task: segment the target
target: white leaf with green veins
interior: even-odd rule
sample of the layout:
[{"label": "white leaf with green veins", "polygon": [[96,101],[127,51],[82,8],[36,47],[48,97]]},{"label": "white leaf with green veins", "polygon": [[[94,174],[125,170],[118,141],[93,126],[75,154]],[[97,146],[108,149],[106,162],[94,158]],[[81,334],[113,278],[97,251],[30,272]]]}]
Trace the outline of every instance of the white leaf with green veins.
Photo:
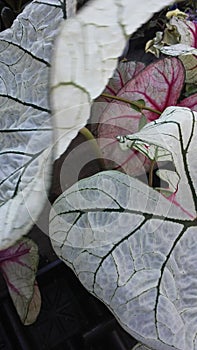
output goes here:
[{"label": "white leaf with green veins", "polygon": [[10,246],[30,229],[43,208],[46,198],[45,192],[49,190],[51,175],[52,159],[48,148],[52,145],[52,125],[49,105],[48,86],[50,59],[53,42],[63,15],[60,4],[57,0],[52,2],[34,1],[19,15],[10,29],[0,33],[0,140],[1,144],[0,159],[1,168],[0,173],[0,249],[4,249]]},{"label": "white leaf with green veins", "polygon": [[175,192],[170,197],[166,197],[157,191],[136,179],[115,171],[103,172],[78,182],[62,194],[53,205],[50,216],[50,235],[54,249],[58,255],[67,265],[71,267],[85,287],[108,306],[124,329],[146,346],[156,350],[195,350],[197,346],[197,293],[197,276],[196,272],[197,258],[197,222],[196,218],[197,200],[196,194],[197,174],[197,163],[196,158],[197,147],[196,132],[197,114],[186,108],[169,107],[157,121],[149,123],[136,134],[132,136],[136,143],[145,144],[144,149],[148,149],[150,145],[158,151],[157,155],[163,154],[163,148],[167,149],[168,158],[174,161],[178,181]]},{"label": "white leaf with green veins", "polygon": [[54,123],[55,128],[56,158],[58,158],[65,150],[81,128],[86,124],[90,114],[90,109],[91,101],[100,95],[112,75],[117,63],[117,58],[120,56],[129,37],[138,27],[149,19],[153,13],[170,4],[171,0],[151,0],[147,6],[146,1],[142,0],[138,1],[138,7],[134,0],[95,0],[86,5],[83,10],[73,18],[66,20],[62,25],[54,52],[54,59],[52,67],[51,80],[51,99],[53,112],[55,119]]}]

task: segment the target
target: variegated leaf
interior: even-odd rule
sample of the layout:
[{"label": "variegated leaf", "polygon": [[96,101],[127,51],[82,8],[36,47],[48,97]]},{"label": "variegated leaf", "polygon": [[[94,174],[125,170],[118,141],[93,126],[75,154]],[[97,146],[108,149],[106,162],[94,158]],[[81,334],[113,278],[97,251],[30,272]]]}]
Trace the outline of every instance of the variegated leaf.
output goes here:
[{"label": "variegated leaf", "polygon": [[[55,46],[51,80],[51,99],[54,117],[55,117],[55,141],[56,145],[55,158],[59,157],[65,150],[71,141],[77,134],[80,129],[86,124],[89,117],[91,104],[92,100],[99,96],[102,91],[107,84],[108,80],[112,75],[117,63],[117,59],[121,54],[128,38],[140,25],[148,20],[154,12],[169,4],[171,0],[152,0],[146,8],[144,1],[140,0],[137,7],[134,0],[94,0],[83,9],[75,18],[71,18],[63,23]],[[137,11],[132,11],[134,7]]]},{"label": "variegated leaf", "polygon": [[28,5],[15,21],[12,28],[0,33],[0,108],[1,112],[0,123],[0,139],[1,143],[0,160],[1,164],[0,177],[0,248],[3,249],[11,245],[29,230],[38,217],[44,205],[50,184],[52,163],[52,158],[49,151],[52,144],[52,127],[48,94],[48,86],[50,59],[53,42],[58,30],[63,14],[58,0],[41,2],[37,0]]},{"label": "variegated leaf", "polygon": [[[140,132],[127,138],[126,142],[136,141],[135,146],[151,158],[161,158],[173,161],[176,169],[176,191],[172,200],[136,179],[116,171],[102,172],[88,179],[84,179],[63,193],[55,202],[50,214],[50,234],[54,249],[61,259],[72,268],[86,288],[105,303],[114,314],[124,329],[146,346],[156,350],[195,350],[197,346],[196,333],[197,302],[196,291],[197,286],[196,271],[197,257],[196,224],[197,198],[196,194],[197,182],[197,164],[195,155],[197,150],[197,134],[196,130],[197,114],[186,108],[168,107],[160,119],[146,125]],[[167,172],[162,175],[171,180],[171,175]]]},{"label": "variegated leaf", "polygon": [[[141,111],[134,110],[129,103],[112,99],[110,102],[95,102],[92,117],[94,122],[98,116],[97,122],[99,122],[98,131],[98,143],[102,152],[105,162],[106,168],[109,169],[116,167],[116,169],[122,168],[128,174],[132,176],[138,175],[148,171],[150,164],[147,159],[134,150],[129,150],[122,152],[116,140],[116,135],[123,135],[137,132],[141,125],[142,115]],[[167,58],[151,64],[141,71],[124,85],[119,91],[117,96],[128,101],[144,101],[145,106],[153,110],[143,110],[143,114],[147,123],[158,118],[160,113],[168,106],[172,105],[176,105],[184,82],[184,69],[180,61],[175,58]],[[100,105],[104,105],[103,111],[100,117]]]}]

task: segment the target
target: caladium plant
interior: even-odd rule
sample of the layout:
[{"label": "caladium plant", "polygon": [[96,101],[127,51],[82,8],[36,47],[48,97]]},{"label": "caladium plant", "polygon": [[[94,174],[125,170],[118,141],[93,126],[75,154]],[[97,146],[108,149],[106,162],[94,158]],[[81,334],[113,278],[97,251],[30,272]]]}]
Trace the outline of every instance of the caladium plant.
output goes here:
[{"label": "caladium plant", "polygon": [[[106,89],[99,99],[93,104],[91,118],[92,123],[99,122],[97,131],[98,142],[104,158],[107,169],[118,169],[122,168],[127,174],[134,176],[149,170],[150,163],[145,157],[134,150],[127,149],[127,151],[123,153],[120,148],[117,141],[116,136],[137,132],[141,127],[141,123],[145,118],[145,123],[157,119],[167,106],[175,105],[188,107],[197,111],[197,93],[180,101],[179,98],[185,82],[185,71],[181,61],[176,58],[167,58],[155,62],[144,68],[138,63],[136,70],[136,63],[132,62],[121,62],[114,76],[109,83]],[[137,110],[133,108],[132,102],[138,102],[142,101],[145,105],[145,109]],[[107,92],[111,97],[111,99],[105,97]],[[130,73],[133,66],[133,77]],[[114,85],[118,87],[120,89],[114,89]],[[112,97],[117,96],[117,100]],[[119,79],[119,85],[116,83]]]},{"label": "caladium plant", "polygon": [[[53,41],[63,16],[63,3],[58,0],[35,0],[18,16],[11,29],[0,34],[0,78],[1,136],[2,150],[0,154],[1,159],[0,192],[1,197],[0,212],[0,246],[2,256],[8,257],[8,248],[15,243],[21,236],[26,234],[38,217],[46,200],[45,192],[49,189],[51,176],[52,160],[51,152],[52,140],[52,125],[49,105],[48,90],[49,70]],[[68,53],[66,64],[58,50],[56,52],[57,58],[54,64],[55,77],[52,73],[52,83],[56,96],[53,100],[57,130],[55,141],[59,144],[59,136],[58,131],[64,131],[69,138],[58,149],[56,157],[63,153],[71,140],[88,118],[88,113],[90,106],[90,99],[100,92],[111,74],[115,66],[115,59],[120,55],[129,34],[150,17],[153,12],[170,3],[170,0],[163,0],[159,3],[155,0],[151,0],[151,6],[144,12],[139,5],[139,15],[136,22],[136,13],[131,20],[130,11],[135,1],[124,1],[120,0],[115,3],[111,1],[96,1],[89,7],[76,19],[69,21],[62,32],[62,36],[66,35],[66,53]],[[29,323],[29,317],[36,304],[36,300],[39,296],[36,286],[34,295],[25,288],[22,293],[27,293],[27,300],[24,304],[23,296],[18,299],[22,286],[20,278],[17,289],[11,281],[13,277],[8,275],[14,267],[2,257],[1,268],[8,283],[12,297],[17,305],[22,320]],[[96,53],[92,38],[92,20],[96,21],[94,31],[96,35],[100,50],[101,44],[103,57],[97,62],[99,74],[104,71],[104,76],[93,84],[90,84],[94,70],[89,68],[93,56],[96,57]],[[63,82],[69,88],[59,90],[59,77],[57,73],[61,71],[60,76],[64,75],[64,65],[69,74],[68,79]],[[80,55],[79,66],[73,64],[73,49],[75,44]],[[74,105],[78,106],[75,119],[71,113],[70,96],[74,99]],[[58,120],[63,108],[70,115],[65,124],[63,119]],[[89,64],[83,70],[80,62],[84,62],[84,52]],[[79,118],[79,111],[86,104],[84,111],[85,117]],[[11,249],[13,259],[9,256],[9,260],[16,260],[15,252],[16,246]],[[26,266],[22,258],[17,260],[17,265]],[[73,5],[73,10],[77,2],[66,0],[67,5]],[[85,47],[85,52],[81,44],[81,36],[82,35]],[[35,271],[33,267],[31,278],[31,287]],[[70,56],[68,48],[72,45],[74,41]],[[66,93],[66,99],[62,98],[62,91]],[[60,111],[55,108],[59,103]],[[75,43],[73,35],[78,39]],[[58,63],[59,71],[55,71]],[[21,305],[25,307],[21,312]],[[73,97],[73,91],[77,92]],[[70,102],[65,104],[65,100]]]},{"label": "caladium plant", "polygon": [[48,80],[51,52],[54,38],[63,15],[59,1],[53,1],[53,5],[42,1],[35,1],[25,8],[24,12],[19,15],[11,28],[4,32],[0,33],[0,104],[1,114],[0,123],[1,145],[0,160],[1,164],[0,183],[0,268],[8,287],[9,292],[21,320],[25,324],[30,324],[35,321],[40,309],[41,300],[39,290],[35,279],[38,262],[38,253],[36,244],[27,238],[21,239],[23,235],[27,233],[38,217],[46,200],[46,194],[50,185],[52,166],[52,159],[49,148],[52,144],[52,125],[48,97]]},{"label": "caladium plant", "polygon": [[[68,19],[62,26],[61,32],[55,48],[53,67],[51,75],[55,136],[52,136],[52,123],[49,105],[48,85],[49,79],[49,69],[53,42],[63,18],[63,3],[58,0],[48,1],[35,0],[18,16],[11,28],[0,34],[0,77],[1,136],[2,150],[0,154],[0,160],[2,165],[0,177],[0,220],[3,224],[0,228],[0,248],[4,249],[11,245],[29,230],[38,217],[47,198],[46,193],[50,187],[52,162],[51,146],[57,141],[58,150],[56,157],[63,153],[80,128],[85,124],[89,116],[90,100],[100,93],[112,73],[116,63],[115,59],[120,55],[129,34],[150,17],[152,12],[170,3],[170,0],[163,0],[158,4],[157,0],[153,0],[147,12],[142,11],[137,21],[132,21],[128,13],[134,2],[119,0],[116,4],[112,1],[95,1],[74,19]],[[95,22],[95,33],[97,42],[103,45],[102,53],[105,55],[98,60],[98,79],[91,79],[95,72],[95,63],[93,57],[97,57],[96,50],[97,44],[92,47],[92,21]],[[79,61],[78,66],[74,65],[72,55],[75,49]],[[76,1],[66,1],[68,8],[75,8]],[[84,54],[87,50],[89,58],[84,61]],[[109,56],[109,43],[112,51]],[[22,214],[18,215],[19,206]],[[64,139],[59,139],[64,133]],[[102,31],[105,24],[105,32]],[[125,31],[121,31],[124,25]],[[86,62],[84,68],[82,62]],[[61,97],[65,94],[66,98]]]},{"label": "caladium plant", "polygon": [[175,107],[168,107],[160,118],[148,124],[136,134],[125,137],[129,147],[132,141],[135,147],[151,159],[167,161],[173,161],[175,168],[175,172],[161,171],[161,175],[167,182],[171,178],[176,190],[171,197],[167,197],[161,192],[157,191],[136,179],[116,171],[106,171],[80,181],[63,193],[54,203],[50,216],[50,235],[54,249],[58,255],[67,265],[71,267],[86,288],[105,303],[114,314],[124,329],[145,345],[156,350],[194,350],[197,345],[196,335],[197,329],[196,321],[197,307],[196,289],[197,285],[196,271],[197,255],[197,243],[196,239],[197,229],[197,198],[196,194],[197,176],[196,168],[197,134],[197,113],[187,108]]},{"label": "caladium plant", "polygon": [[59,35],[56,41],[51,76],[51,96],[52,110],[54,118],[55,152],[55,157],[58,158],[65,150],[81,128],[85,126],[90,115],[91,101],[99,96],[103,89],[107,84],[108,80],[112,75],[117,63],[117,59],[121,54],[129,37],[139,26],[150,18],[152,13],[170,4],[170,0],[151,1],[148,8],[144,5],[144,1],[140,1],[138,8],[133,12],[135,5],[135,0],[119,0],[115,2],[112,0],[94,0],[91,5],[86,7],[74,18],[67,19],[61,26]]}]

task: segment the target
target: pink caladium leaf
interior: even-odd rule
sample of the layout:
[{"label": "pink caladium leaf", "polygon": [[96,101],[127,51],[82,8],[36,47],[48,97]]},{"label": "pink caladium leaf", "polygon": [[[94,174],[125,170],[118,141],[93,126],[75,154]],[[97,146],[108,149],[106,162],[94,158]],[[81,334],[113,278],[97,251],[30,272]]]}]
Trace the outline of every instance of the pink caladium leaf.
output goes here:
[{"label": "pink caladium leaf", "polygon": [[[132,134],[138,131],[142,117],[142,113],[131,108],[129,104],[113,100],[106,106],[100,119],[100,124],[98,128],[98,142],[105,159],[106,168],[110,169],[114,169],[114,162],[116,165],[116,169],[122,168],[127,174],[138,175],[149,169],[149,162],[144,156],[133,150],[128,150],[123,153],[117,142],[116,137],[118,135]],[[117,96],[130,101],[144,100],[146,106],[156,110],[161,113],[167,106],[176,105],[183,86],[184,80],[184,69],[181,62],[176,57],[160,60],[150,65],[126,83],[124,87],[118,92]],[[158,118],[159,114],[151,111],[143,110],[143,114],[148,122],[152,121]],[[96,114],[96,105],[94,111],[94,119]],[[97,103],[99,109],[100,103]]]},{"label": "pink caladium leaf", "polygon": [[[145,65],[141,62],[127,61],[129,62],[121,61],[118,65],[115,71],[113,76],[109,81],[106,87],[103,92],[114,96],[118,95],[119,91],[124,87],[127,82],[133,78],[141,71],[145,68]],[[108,105],[109,102],[111,102],[111,99],[106,98],[101,95],[95,101],[92,106],[91,111],[91,119],[92,123],[97,123],[103,112]]]},{"label": "pink caladium leaf", "polygon": [[177,105],[178,106],[187,107],[191,109],[192,110],[197,112],[197,93],[194,94],[180,101]]},{"label": "pink caladium leaf", "polygon": [[0,270],[2,273],[7,284],[8,289],[19,316],[21,320],[24,324],[29,324],[33,323],[36,319],[40,310],[41,303],[41,299],[38,287],[35,279],[37,268],[39,258],[37,245],[31,240],[26,238],[24,238],[19,241],[13,246],[7,249],[0,251]]},{"label": "pink caladium leaf", "polygon": [[[107,93],[113,95],[117,95],[119,91],[123,88],[127,82],[133,78],[141,71],[145,68],[145,65],[141,62],[128,61],[130,62],[121,61],[116,69],[113,76],[109,81],[103,93]],[[98,101],[102,101],[107,99],[100,96],[97,100]]]}]

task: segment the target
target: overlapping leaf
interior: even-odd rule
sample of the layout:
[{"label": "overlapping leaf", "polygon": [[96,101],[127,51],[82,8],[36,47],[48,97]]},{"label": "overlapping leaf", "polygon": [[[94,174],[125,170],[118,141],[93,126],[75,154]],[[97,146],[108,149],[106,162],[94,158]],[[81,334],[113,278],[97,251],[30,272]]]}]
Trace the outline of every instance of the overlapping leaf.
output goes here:
[{"label": "overlapping leaf", "polygon": [[56,147],[55,156],[58,157],[63,153],[71,141],[77,134],[80,129],[86,124],[89,117],[91,104],[92,100],[99,96],[102,91],[107,84],[108,80],[112,75],[117,63],[117,59],[121,54],[128,38],[139,26],[150,18],[152,13],[169,4],[171,0],[164,0],[160,1],[152,0],[149,4],[148,8],[144,6],[144,1],[140,2],[135,12],[132,7],[136,7],[134,0],[119,0],[114,2],[113,0],[94,0],[87,6],[74,18],[68,19],[62,26],[56,44],[54,59],[51,78],[51,97],[53,112],[55,119],[55,139]]},{"label": "overlapping leaf", "polygon": [[[98,128],[98,142],[106,162],[107,168],[112,168],[113,161],[119,166],[123,167],[124,171],[129,174],[134,175],[141,173],[149,168],[149,163],[146,158],[131,150],[122,153],[115,136],[138,132],[142,114],[132,109],[130,105],[122,102],[113,100],[111,103],[95,103],[92,117],[94,122],[98,116],[100,124]],[[143,100],[146,106],[161,112],[168,106],[172,105],[176,105],[184,82],[184,70],[180,61],[175,58],[164,59],[150,65],[135,77],[127,82],[122,89],[118,92],[117,96],[130,101]],[[159,115],[151,111],[143,110],[143,113],[146,118],[147,122],[157,119]],[[100,105],[104,105],[102,115],[100,118]],[[197,97],[194,101],[197,102]]]},{"label": "overlapping leaf", "polygon": [[35,280],[36,273],[38,264],[38,250],[36,245],[31,239],[24,238],[19,241],[13,247],[0,251],[0,270],[3,274],[11,297],[22,322],[25,324],[29,324],[33,323],[36,319],[40,310],[41,303],[41,299],[39,289]]},{"label": "overlapping leaf", "polygon": [[70,188],[57,199],[51,211],[50,222],[50,234],[53,245],[58,255],[72,268],[86,288],[105,303],[113,312],[123,327],[142,343],[151,348],[158,350],[194,350],[197,345],[196,334],[197,330],[196,321],[197,302],[196,291],[197,286],[196,273],[197,256],[196,227],[197,198],[196,194],[197,182],[196,169],[197,165],[195,156],[197,149],[197,113],[193,112],[186,108],[169,107],[161,118],[147,125],[127,142],[136,141],[136,145],[143,150],[151,157],[157,152],[157,156],[165,161],[169,159],[173,160],[177,176],[176,202],[171,201],[155,190],[147,186],[138,180],[116,171],[102,172],[88,179],[84,179]]},{"label": "overlapping leaf", "polygon": [[[197,65],[197,23],[194,21],[190,21],[185,18],[181,18],[174,15],[170,20],[168,26],[171,30],[166,29],[164,32],[163,37],[161,35],[160,41],[157,42],[157,37],[151,41],[152,47],[147,50],[159,55],[159,51],[167,55],[174,56],[178,56],[181,60],[185,68],[186,73],[185,82],[188,83],[197,83],[196,69]],[[174,43],[172,40],[166,40],[167,36],[165,35],[168,30],[168,35],[172,35],[174,39]],[[174,31],[171,31],[173,27]],[[164,46],[168,44],[170,46]]]},{"label": "overlapping leaf", "polygon": [[36,220],[45,202],[45,193],[50,184],[52,160],[46,149],[52,144],[52,126],[49,107],[48,94],[49,65],[53,41],[62,17],[62,12],[59,1],[58,0],[51,2],[35,1],[25,8],[24,12],[18,16],[11,29],[5,31],[0,34],[0,108],[1,112],[0,123],[0,138],[1,144],[0,161],[1,165],[0,176],[0,245],[1,249],[11,245],[27,231]]},{"label": "overlapping leaf", "polygon": [[178,17],[174,16],[170,19],[170,24],[176,26],[177,29],[180,34],[180,42],[181,44],[185,44],[194,48],[197,48],[197,23],[194,21],[190,21],[186,19],[182,19]]}]

